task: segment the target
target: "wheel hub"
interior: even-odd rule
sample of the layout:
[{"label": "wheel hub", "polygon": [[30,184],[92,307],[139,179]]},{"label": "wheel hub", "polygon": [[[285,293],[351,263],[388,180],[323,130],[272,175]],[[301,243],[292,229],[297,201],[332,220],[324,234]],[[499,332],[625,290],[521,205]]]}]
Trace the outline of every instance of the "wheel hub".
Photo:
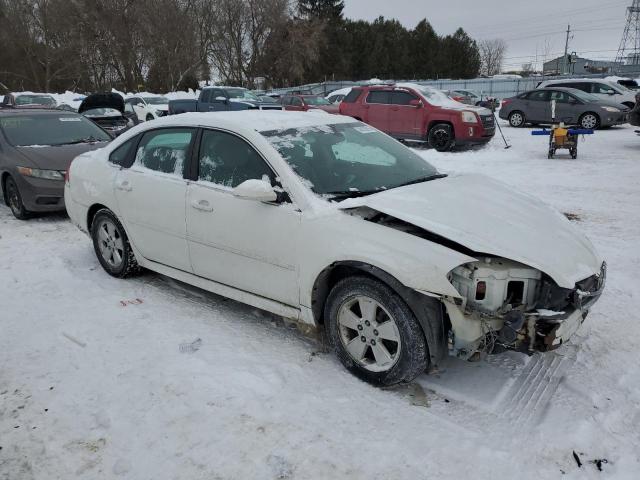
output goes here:
[{"label": "wheel hub", "polygon": [[338,325],[341,341],[351,358],[367,370],[379,372],[388,370],[397,362],[400,352],[400,335],[396,324],[392,317],[382,305],[371,298],[363,296],[358,296],[343,303],[338,312]]}]

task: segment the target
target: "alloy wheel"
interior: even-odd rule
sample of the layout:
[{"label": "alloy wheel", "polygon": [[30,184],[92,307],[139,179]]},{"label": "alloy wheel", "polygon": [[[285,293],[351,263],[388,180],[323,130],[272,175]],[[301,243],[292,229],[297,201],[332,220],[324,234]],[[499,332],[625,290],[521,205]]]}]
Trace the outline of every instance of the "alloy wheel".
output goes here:
[{"label": "alloy wheel", "polygon": [[586,129],[593,129],[597,127],[598,123],[598,119],[595,114],[594,114],[588,113],[590,114],[585,114],[582,118],[581,122],[581,126]]},{"label": "alloy wheel", "polygon": [[372,298],[364,296],[355,296],[345,301],[339,308],[337,318],[340,339],[349,356],[362,367],[373,372],[385,372],[394,366],[400,356],[401,342],[399,330],[393,318],[383,306]]},{"label": "alloy wheel", "polygon": [[433,134],[433,145],[435,149],[442,149],[446,147],[450,141],[450,137],[449,132],[443,129],[437,129]]},{"label": "alloy wheel", "polygon": [[509,121],[512,127],[519,127],[523,124],[524,120],[522,114],[521,114],[517,112],[513,112],[509,118]]},{"label": "alloy wheel", "polygon": [[113,222],[110,219],[102,218],[98,226],[98,244],[101,256],[112,267],[117,268],[121,265],[124,259],[124,244],[122,236]]}]

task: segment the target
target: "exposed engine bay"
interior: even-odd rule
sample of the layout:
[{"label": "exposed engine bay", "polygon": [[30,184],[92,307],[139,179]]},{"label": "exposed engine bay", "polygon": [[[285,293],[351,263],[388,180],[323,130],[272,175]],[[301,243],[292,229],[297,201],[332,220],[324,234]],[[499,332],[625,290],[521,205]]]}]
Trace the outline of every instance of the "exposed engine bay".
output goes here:
[{"label": "exposed engine bay", "polygon": [[573,289],[561,288],[546,274],[538,270],[512,260],[475,252],[460,244],[404,221],[369,208],[360,208],[349,211],[370,221],[423,238],[479,260],[454,268],[448,275],[448,279],[463,298],[442,298],[448,331],[448,348],[450,355],[466,359],[482,354],[499,353],[506,350],[513,350],[529,353],[551,350],[559,347],[577,330],[587,316],[589,308],[599,297],[603,291],[606,274],[606,264],[602,263],[601,272],[577,283]]}]

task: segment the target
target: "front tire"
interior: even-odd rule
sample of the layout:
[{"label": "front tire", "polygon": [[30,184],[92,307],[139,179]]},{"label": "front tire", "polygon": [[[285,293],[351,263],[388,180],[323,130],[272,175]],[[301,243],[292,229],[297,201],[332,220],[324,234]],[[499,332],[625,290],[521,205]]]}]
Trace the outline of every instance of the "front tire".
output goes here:
[{"label": "front tire", "polygon": [[592,129],[594,130],[600,127],[600,119],[598,115],[592,112],[586,112],[580,117],[579,122],[581,128],[586,129]]},{"label": "front tire", "polygon": [[516,110],[516,111],[511,112],[508,117],[508,120],[511,127],[518,128],[524,127],[526,122],[526,117],[524,113]]},{"label": "front tire", "polygon": [[429,131],[427,139],[429,146],[430,146],[439,152],[446,152],[451,150],[455,144],[454,134],[451,126],[447,124],[435,124]]},{"label": "front tire", "polygon": [[19,190],[13,178],[9,176],[6,178],[4,186],[5,201],[7,205],[11,210],[14,217],[20,220],[27,220],[30,216],[30,212],[25,207]]},{"label": "front tire", "polygon": [[108,274],[117,278],[124,278],[139,273],[141,269],[138,264],[125,231],[122,225],[114,214],[109,209],[101,209],[96,214],[93,219],[91,226],[91,234],[95,252],[101,265]]},{"label": "front tire", "polygon": [[428,350],[424,334],[417,320],[405,302],[388,286],[372,278],[360,276],[353,276],[339,281],[332,289],[326,301],[324,319],[326,332],[330,343],[340,361],[351,373],[365,381],[378,386],[387,386],[410,381],[426,370],[428,362]]}]

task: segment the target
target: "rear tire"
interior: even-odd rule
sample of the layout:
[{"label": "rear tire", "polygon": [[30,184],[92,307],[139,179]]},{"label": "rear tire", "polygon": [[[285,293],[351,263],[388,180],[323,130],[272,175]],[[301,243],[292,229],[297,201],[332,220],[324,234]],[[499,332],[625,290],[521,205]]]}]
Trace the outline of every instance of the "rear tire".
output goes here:
[{"label": "rear tire", "polygon": [[592,129],[594,130],[600,127],[600,120],[599,116],[595,113],[591,112],[586,112],[580,116],[579,121],[579,125],[584,129]]},{"label": "rear tire", "polygon": [[455,144],[455,140],[453,131],[450,125],[441,123],[435,125],[429,130],[427,138],[428,144],[433,148],[439,152],[446,152],[451,150]]},{"label": "rear tire", "polygon": [[125,278],[139,273],[142,269],[138,264],[125,231],[122,225],[114,214],[109,209],[101,209],[95,215],[92,221],[91,228],[91,235],[93,242],[95,252],[101,265],[108,274],[117,278]]},{"label": "rear tire", "polygon": [[526,121],[526,117],[524,113],[516,110],[516,111],[511,112],[508,117],[509,125],[515,128],[520,128],[525,126]]},{"label": "rear tire", "polygon": [[346,369],[356,376],[365,381],[378,386],[387,386],[410,381],[426,370],[428,363],[428,349],[423,331],[415,317],[404,301],[388,286],[372,278],[361,276],[352,276],[339,281],[332,289],[326,301],[324,319],[326,332],[331,346]]},{"label": "rear tire", "polygon": [[27,220],[30,216],[31,213],[25,207],[17,185],[11,176],[8,176],[5,181],[3,189],[6,204],[11,210],[14,217],[20,220]]}]

